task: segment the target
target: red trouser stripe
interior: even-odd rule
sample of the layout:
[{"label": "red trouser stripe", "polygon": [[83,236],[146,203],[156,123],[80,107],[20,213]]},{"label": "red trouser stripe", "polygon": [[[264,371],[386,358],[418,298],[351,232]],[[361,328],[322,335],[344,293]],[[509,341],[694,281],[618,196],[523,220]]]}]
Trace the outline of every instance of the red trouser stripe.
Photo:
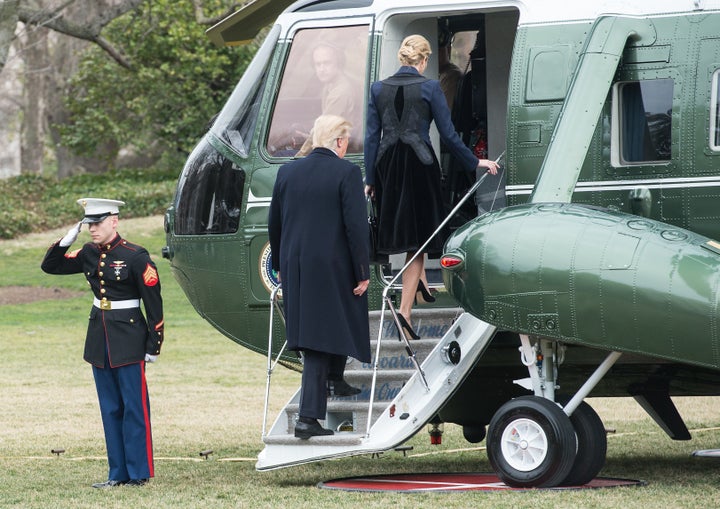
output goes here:
[{"label": "red trouser stripe", "polygon": [[140,362],[141,370],[142,401],[144,416],[146,436],[146,445],[149,471],[150,477],[154,477],[154,462],[153,457],[152,436],[148,400],[148,392],[145,373],[146,363],[144,362]]}]

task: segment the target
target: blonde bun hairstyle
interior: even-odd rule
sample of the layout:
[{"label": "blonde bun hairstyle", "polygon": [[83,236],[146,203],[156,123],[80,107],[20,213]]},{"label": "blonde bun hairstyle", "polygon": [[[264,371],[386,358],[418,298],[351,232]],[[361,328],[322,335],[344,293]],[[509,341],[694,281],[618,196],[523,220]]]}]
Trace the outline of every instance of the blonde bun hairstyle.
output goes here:
[{"label": "blonde bun hairstyle", "polygon": [[398,59],[402,65],[413,66],[417,66],[432,53],[429,41],[421,35],[414,34],[406,37],[401,44],[398,53]]}]

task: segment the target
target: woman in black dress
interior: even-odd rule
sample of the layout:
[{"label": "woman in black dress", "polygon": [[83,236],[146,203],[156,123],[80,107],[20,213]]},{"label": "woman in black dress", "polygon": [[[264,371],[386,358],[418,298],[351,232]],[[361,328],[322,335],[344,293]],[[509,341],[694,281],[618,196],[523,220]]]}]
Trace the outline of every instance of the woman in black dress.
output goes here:
[{"label": "woman in black dress", "polygon": [[[491,174],[497,174],[497,164],[489,160],[480,160],[462,142],[454,129],[445,97],[438,81],[425,78],[422,74],[426,69],[431,49],[428,40],[419,35],[411,35],[404,39],[398,52],[401,67],[393,76],[372,84],[367,113],[365,143],[366,193],[376,201],[378,212],[378,252],[385,254],[406,253],[406,263],[412,258],[447,216],[441,197],[441,171],[429,138],[430,123],[434,120],[443,142],[468,172],[484,166]],[[421,278],[424,273],[424,256],[418,256],[403,274],[399,321],[408,335],[418,339],[410,324],[412,308],[417,291],[429,296],[426,284]],[[429,257],[439,257],[446,236],[438,234],[428,246],[426,252]]]}]

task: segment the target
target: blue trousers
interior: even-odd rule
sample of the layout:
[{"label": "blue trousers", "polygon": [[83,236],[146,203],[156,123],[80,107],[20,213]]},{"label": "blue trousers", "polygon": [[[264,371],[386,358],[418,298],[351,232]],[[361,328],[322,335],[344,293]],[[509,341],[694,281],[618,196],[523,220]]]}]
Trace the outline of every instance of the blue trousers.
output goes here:
[{"label": "blue trousers", "polygon": [[136,363],[111,369],[107,360],[104,368],[93,367],[93,371],[100,407],[105,437],[109,469],[108,479],[122,481],[133,479],[145,479],[154,477],[154,471],[149,401],[145,373],[145,362]]}]

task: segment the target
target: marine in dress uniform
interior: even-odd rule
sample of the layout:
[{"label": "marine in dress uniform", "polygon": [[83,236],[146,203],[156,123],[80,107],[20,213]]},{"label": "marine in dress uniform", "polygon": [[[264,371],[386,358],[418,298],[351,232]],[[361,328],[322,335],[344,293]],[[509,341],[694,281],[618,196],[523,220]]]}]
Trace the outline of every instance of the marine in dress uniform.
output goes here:
[{"label": "marine in dress uniform", "polygon": [[[146,363],[155,361],[160,352],[164,331],[163,309],[160,283],[156,267],[147,250],[122,238],[117,232],[119,206],[124,205],[121,201],[90,198],[84,198],[77,201],[85,210],[85,217],[61,239],[49,248],[41,264],[42,270],[50,274],[84,274],[92,290],[94,298],[90,313],[83,358],[91,364],[97,391],[105,435],[109,468],[108,481],[92,484],[96,489],[127,485],[143,486],[154,474],[150,411],[145,372]],[[87,224],[93,241],[68,253],[83,224]],[[141,313],[140,300],[144,305],[146,317]]]}]

